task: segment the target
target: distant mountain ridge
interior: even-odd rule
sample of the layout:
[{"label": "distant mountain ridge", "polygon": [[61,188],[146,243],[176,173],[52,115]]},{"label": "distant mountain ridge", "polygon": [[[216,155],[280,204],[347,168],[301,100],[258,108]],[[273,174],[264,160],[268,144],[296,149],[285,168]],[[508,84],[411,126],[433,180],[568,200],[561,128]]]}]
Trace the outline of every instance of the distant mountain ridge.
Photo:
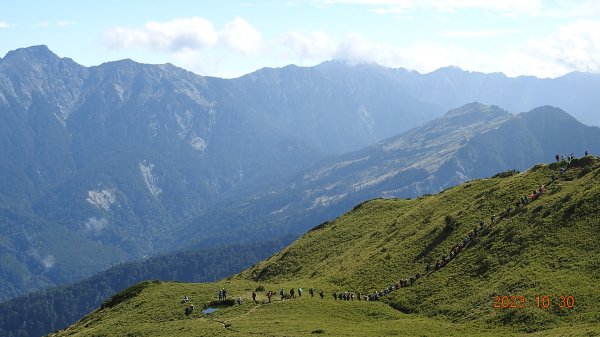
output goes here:
[{"label": "distant mountain ridge", "polygon": [[[165,250],[181,224],[231,195],[264,186],[314,164],[328,153],[343,151],[348,132],[340,132],[331,143],[327,126],[310,118],[325,117],[331,123],[338,123],[349,110],[359,111],[373,102],[379,106],[397,106],[402,101],[393,95],[376,97],[365,96],[342,109],[335,109],[335,104],[304,121],[299,115],[313,110],[311,100],[302,94],[302,99],[290,104],[290,98],[298,91],[293,86],[282,92],[274,82],[247,83],[245,79],[229,80],[199,76],[171,65],[146,65],[127,60],[111,62],[95,67],[84,67],[67,58],[60,58],[43,45],[9,52],[0,62],[0,211],[6,210],[5,220],[0,225],[1,278],[7,284],[0,293],[0,298],[7,298],[37,287],[72,281],[118,262]],[[350,95],[349,90],[361,91],[360,87],[346,86],[344,90],[337,88],[347,81],[338,80],[320,101],[325,102],[333,95],[341,99]],[[60,235],[39,235],[52,229],[77,244],[75,252],[60,248]],[[428,106],[413,100],[416,107],[412,113],[425,121],[432,113]],[[292,120],[288,125],[278,125],[274,114],[284,110]],[[338,129],[355,131],[361,128],[356,121]],[[373,141],[365,138],[352,146],[359,146]],[[302,84],[293,72],[288,80]],[[98,253],[101,248],[111,250],[110,254]],[[308,89],[318,87],[314,84],[302,85]],[[276,90],[278,99],[268,98]],[[96,247],[93,251],[84,250],[85,246]],[[267,101],[275,106],[260,106]],[[289,130],[305,130],[298,134]],[[321,76],[312,81],[323,81]]]},{"label": "distant mountain ridge", "polygon": [[[252,236],[255,228],[270,228],[274,234],[292,232],[303,233],[313,225],[330,219],[342,214],[363,201],[375,198],[412,198],[427,194],[436,193],[469,180],[489,177],[501,171],[512,170],[524,170],[535,164],[552,161],[556,153],[567,155],[573,152],[582,157],[586,150],[592,153],[600,153],[600,128],[583,125],[561,109],[548,106],[541,107],[514,116],[498,106],[489,106],[478,103],[471,103],[449,111],[445,115],[422,126],[385,140],[365,149],[333,158],[237,203],[201,216],[195,221],[208,221],[219,226],[245,231],[247,236]],[[197,232],[197,222],[191,221],[182,242],[205,242],[210,236]]]},{"label": "distant mountain ridge", "polygon": [[[600,188],[600,159],[594,155],[569,161],[536,165],[522,173],[504,172],[496,177],[476,180],[450,188],[441,193],[409,200],[395,199],[378,199],[364,202],[338,218],[314,227],[280,252],[240,273],[213,283],[144,282],[131,287],[104,302],[102,306],[71,326],[50,336],[146,335],[159,336],[185,335],[219,336],[281,335],[304,336],[324,335],[339,336],[557,336],[593,336],[600,333],[597,305],[599,300],[600,248],[598,244]],[[239,303],[216,300],[218,289],[225,289]],[[190,297],[188,303],[178,303],[183,293]],[[523,203],[522,195],[531,195],[534,189],[536,194]],[[219,309],[209,314],[202,311],[208,307]]]},{"label": "distant mountain ridge", "polygon": [[[181,243],[200,242],[211,245],[257,237],[266,233],[286,234],[292,227],[295,232],[311,223],[259,222],[267,211],[284,217],[286,203],[272,210],[270,201],[248,214],[239,201],[301,173],[328,157],[359,150],[427,122],[451,108],[473,101],[490,102],[511,110],[547,99],[551,102],[565,103],[575,116],[595,116],[600,86],[597,75],[574,74],[550,81],[531,78],[512,79],[496,74],[488,75],[449,69],[422,75],[415,72],[372,65],[347,65],[337,60],[306,68],[291,66],[278,69],[265,69],[231,80],[200,76],[169,64],[150,65],[124,60],[84,68],[71,59],[58,57],[44,45],[14,50],[0,60],[0,217],[0,279],[4,285],[0,291],[0,300],[42,287],[73,281],[119,262],[178,248]],[[344,193],[322,193],[323,186],[315,186],[315,192],[306,198],[316,218],[322,218],[320,205],[354,201],[350,197],[331,199]],[[390,176],[396,169],[378,172],[380,179]],[[298,198],[288,194],[279,201]],[[423,174],[421,170],[414,169],[406,173]],[[396,174],[394,180],[405,176]]]}]

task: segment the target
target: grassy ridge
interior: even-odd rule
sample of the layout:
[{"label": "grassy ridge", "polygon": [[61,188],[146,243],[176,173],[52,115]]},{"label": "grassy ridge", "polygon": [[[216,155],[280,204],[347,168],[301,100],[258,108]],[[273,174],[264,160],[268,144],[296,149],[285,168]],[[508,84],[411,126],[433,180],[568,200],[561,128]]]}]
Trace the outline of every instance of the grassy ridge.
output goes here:
[{"label": "grassy ridge", "polygon": [[[150,284],[140,294],[113,307],[97,311],[58,336],[147,335],[209,335],[245,336],[255,333],[276,336],[424,335],[516,335],[535,332],[540,335],[571,335],[592,336],[600,334],[600,315],[596,307],[600,300],[599,280],[600,232],[600,160],[588,157],[573,162],[564,175],[554,182],[549,178],[567,163],[536,166],[522,174],[511,174],[469,182],[433,196],[426,196],[413,200],[375,200],[364,203],[334,221],[320,225],[279,253],[234,277],[213,284]],[[377,302],[339,302],[330,297],[333,291],[371,292],[419,272],[424,273],[425,264],[438,260],[473,230],[480,220],[486,221],[485,234],[478,237],[447,266],[435,272],[425,274],[415,285],[394,291]],[[259,284],[277,293],[280,288],[304,287],[304,298],[257,305],[249,303],[250,293]],[[226,287],[231,295],[244,297],[247,301],[243,305],[224,308],[210,315],[202,315],[198,309],[209,304],[220,287]],[[523,309],[492,309],[496,295],[523,296],[526,302]],[[516,207],[515,201],[543,185],[547,185],[547,192],[528,205]],[[187,293],[198,308],[189,316],[185,316],[182,305],[176,301]],[[558,308],[560,295],[573,296],[575,303],[574,309]],[[310,286],[326,292],[325,300],[307,298]],[[553,301],[549,308],[537,308],[537,295],[548,297]],[[492,225],[489,219],[494,214],[499,216],[509,207],[514,208],[510,215]],[[261,292],[258,298],[263,302],[266,296]]]}]

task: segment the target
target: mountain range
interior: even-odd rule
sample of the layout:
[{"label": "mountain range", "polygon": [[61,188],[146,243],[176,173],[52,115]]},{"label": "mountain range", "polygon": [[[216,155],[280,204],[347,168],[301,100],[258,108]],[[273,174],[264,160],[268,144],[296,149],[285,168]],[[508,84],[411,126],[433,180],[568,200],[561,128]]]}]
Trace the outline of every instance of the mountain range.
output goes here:
[{"label": "mountain range", "polygon": [[[584,156],[585,152],[600,153],[600,128],[583,125],[565,112],[557,108],[545,106],[514,115],[496,106],[489,106],[478,103],[471,103],[449,111],[443,116],[411,130],[361,150],[332,158],[298,174],[292,178],[263,190],[237,203],[214,209],[189,223],[182,240],[176,241],[178,245],[193,243],[202,245],[216,238],[214,233],[198,232],[198,223],[207,219],[217,228],[225,228],[234,233],[244,232],[247,238],[268,230],[275,236],[290,232],[302,234],[316,224],[335,218],[363,201],[375,198],[413,198],[426,194],[433,194],[467,181],[491,176],[501,171],[512,170],[522,171],[537,163],[553,161],[556,154]],[[264,229],[257,233],[256,228]]]},{"label": "mountain range", "polygon": [[[547,132],[548,140],[571,145],[563,151],[580,151],[596,133],[564,116],[564,123],[572,129],[534,129],[525,116],[514,119],[506,113],[490,113],[491,123],[500,127],[485,133],[467,132],[461,141],[468,142],[468,135],[483,138],[454,153],[465,155],[456,160],[421,151],[420,155],[449,164],[436,168],[434,163],[407,168],[401,163],[381,162],[379,170],[374,160],[395,152],[378,147],[393,137],[439,117],[450,123],[436,135],[441,140],[454,127],[445,111],[470,101],[494,104],[518,113],[546,103],[562,107],[586,123],[600,124],[597,112],[599,75],[574,73],[555,79],[509,78],[499,74],[472,73],[449,67],[427,74],[369,64],[350,65],[335,60],[307,68],[289,66],[278,69],[264,69],[230,80],[200,76],[171,65],[148,65],[125,60],[84,68],[71,59],[58,57],[43,45],[11,51],[0,60],[0,274],[2,300],[31,290],[74,281],[117,263],[186,246],[199,247],[305,230],[313,223],[306,210],[296,219],[295,214],[303,204],[313,208],[313,219],[324,219],[341,214],[343,208],[372,195],[405,195],[432,192],[489,171],[468,167],[469,152],[509,163],[529,164],[563,148],[547,143],[541,152],[509,153],[507,143],[499,150],[484,150],[487,135],[519,130]],[[344,186],[333,186],[335,177],[326,172],[330,165],[337,175],[345,166],[354,185],[350,194]],[[381,191],[369,190],[373,186],[396,179],[396,183]],[[310,196],[297,184],[309,186],[311,176],[315,178]],[[280,224],[264,216],[273,213],[287,220]],[[453,165],[465,165],[456,179]],[[248,198],[264,201],[249,202],[250,212],[245,209]],[[524,125],[524,129],[510,129],[509,124]],[[555,120],[549,116],[546,124],[555,127]],[[347,163],[367,156],[374,159]],[[453,146],[463,145],[457,135]],[[427,141],[437,137],[432,129]],[[459,123],[464,132],[470,127]],[[326,169],[321,175],[314,168]],[[280,200],[268,200],[277,194]]]},{"label": "mountain range", "polygon": [[[597,303],[600,298],[599,279],[598,204],[600,200],[600,160],[594,155],[550,164],[538,164],[521,173],[506,171],[492,178],[480,179],[456,186],[437,194],[411,199],[378,199],[365,202],[332,221],[315,227],[280,252],[236,275],[212,283],[180,283],[149,281],[137,284],[108,299],[97,309],[73,325],[49,336],[113,336],[118,335],[171,336],[175,334],[183,336],[315,336],[596,336],[600,331]],[[227,300],[221,300],[217,295],[220,289],[227,290]]]}]

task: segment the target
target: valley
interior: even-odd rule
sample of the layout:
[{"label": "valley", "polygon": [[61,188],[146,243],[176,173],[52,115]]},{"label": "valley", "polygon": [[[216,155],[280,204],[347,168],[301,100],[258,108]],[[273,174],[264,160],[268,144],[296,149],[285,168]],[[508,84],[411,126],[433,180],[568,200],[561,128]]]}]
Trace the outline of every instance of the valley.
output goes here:
[{"label": "valley", "polygon": [[[176,331],[183,335],[229,336],[258,334],[275,336],[324,334],[336,336],[397,334],[444,335],[559,335],[587,336],[598,333],[598,314],[595,304],[600,296],[597,286],[598,224],[597,204],[600,197],[597,181],[600,174],[600,161],[592,156],[567,162],[535,166],[523,173],[508,172],[493,178],[474,180],[434,195],[410,200],[379,199],[366,202],[334,221],[317,226],[287,248],[241,273],[214,283],[200,284],[177,284],[151,281],[137,285],[105,302],[104,306],[56,336],[75,336],[129,334],[167,336]],[[363,294],[381,290],[417,273],[424,274],[411,285],[392,290],[377,301],[335,301],[330,294],[346,291]],[[435,271],[425,271],[425,264],[439,260],[473,231],[480,221],[486,223],[484,229],[446,266]],[[219,308],[216,312],[204,316],[199,310],[217,304],[216,293],[222,288],[226,288],[230,298],[242,297],[243,303]],[[528,297],[525,308],[494,308],[496,295]],[[300,287],[304,290],[301,298],[279,300],[278,290]],[[536,199],[525,205],[518,200],[544,184],[545,191]],[[572,308],[559,307],[558,297],[563,295],[575,298]],[[535,295],[553,297],[548,308],[535,305]],[[325,293],[324,299],[308,296],[310,287]],[[266,303],[265,290],[276,293],[271,303]],[[259,304],[252,303],[250,295],[257,288]],[[183,309],[191,303],[196,306],[188,316]],[[190,297],[190,303],[179,303],[183,294]]]}]

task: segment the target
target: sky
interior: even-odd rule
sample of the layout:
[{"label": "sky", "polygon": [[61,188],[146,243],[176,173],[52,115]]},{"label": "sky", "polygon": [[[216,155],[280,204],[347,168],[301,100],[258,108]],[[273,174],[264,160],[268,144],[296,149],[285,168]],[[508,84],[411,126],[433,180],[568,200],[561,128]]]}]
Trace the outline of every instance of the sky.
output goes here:
[{"label": "sky", "polygon": [[61,57],[68,57],[85,66],[95,66],[107,62],[128,58],[138,62],[157,64],[170,63],[202,75],[230,78],[240,76],[264,67],[281,67],[289,64],[312,66],[328,60],[337,59],[352,63],[376,63],[389,67],[400,67],[425,73],[447,66],[457,66],[465,70],[485,72],[502,72],[509,76],[531,75],[539,77],[557,77],[573,71],[600,73],[600,1],[538,0],[333,0],[244,1],[122,0],[83,1],[76,0],[0,0],[0,58],[13,49],[44,44]]}]

